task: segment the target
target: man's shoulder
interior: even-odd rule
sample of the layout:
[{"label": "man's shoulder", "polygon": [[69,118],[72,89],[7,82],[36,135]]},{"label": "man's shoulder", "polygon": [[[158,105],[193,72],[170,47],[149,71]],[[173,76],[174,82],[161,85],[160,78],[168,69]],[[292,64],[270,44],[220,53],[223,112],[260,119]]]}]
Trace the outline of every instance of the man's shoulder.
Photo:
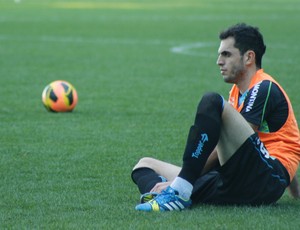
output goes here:
[{"label": "man's shoulder", "polygon": [[282,95],[282,91],[280,86],[276,82],[269,79],[266,79],[258,82],[251,88],[249,90],[248,96],[255,94],[256,95],[264,95],[262,96],[271,95],[273,96],[278,95]]}]

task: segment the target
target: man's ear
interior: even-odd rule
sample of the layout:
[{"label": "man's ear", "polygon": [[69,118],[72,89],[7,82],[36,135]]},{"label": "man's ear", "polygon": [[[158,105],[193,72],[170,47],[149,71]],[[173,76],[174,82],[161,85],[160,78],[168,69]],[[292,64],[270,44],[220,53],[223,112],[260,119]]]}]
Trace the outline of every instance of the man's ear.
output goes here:
[{"label": "man's ear", "polygon": [[244,56],[244,60],[247,65],[251,65],[251,64],[255,63],[255,57],[256,59],[255,52],[251,50],[249,50],[245,52]]}]

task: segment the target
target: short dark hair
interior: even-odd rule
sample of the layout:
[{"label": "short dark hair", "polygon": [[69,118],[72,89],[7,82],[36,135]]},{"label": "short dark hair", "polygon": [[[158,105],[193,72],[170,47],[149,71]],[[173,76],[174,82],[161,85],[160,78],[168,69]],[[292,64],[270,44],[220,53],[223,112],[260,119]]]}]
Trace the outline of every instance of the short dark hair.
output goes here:
[{"label": "short dark hair", "polygon": [[238,49],[239,49],[241,55],[243,55],[246,51],[251,50],[255,52],[256,60],[256,66],[261,69],[262,63],[262,58],[266,50],[266,46],[264,43],[263,37],[258,28],[247,25],[244,23],[240,23],[230,27],[224,31],[220,33],[219,38],[222,40],[232,37],[235,39],[235,44],[234,46]]}]

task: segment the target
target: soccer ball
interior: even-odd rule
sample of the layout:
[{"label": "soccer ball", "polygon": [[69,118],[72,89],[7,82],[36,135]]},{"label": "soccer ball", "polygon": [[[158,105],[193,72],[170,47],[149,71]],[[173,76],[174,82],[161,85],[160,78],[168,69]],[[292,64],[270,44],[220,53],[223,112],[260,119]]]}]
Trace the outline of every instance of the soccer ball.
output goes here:
[{"label": "soccer ball", "polygon": [[48,111],[55,112],[71,112],[75,107],[78,101],[77,92],[75,88],[69,82],[61,80],[58,80],[51,83],[45,87],[42,93],[42,101],[45,107]]}]

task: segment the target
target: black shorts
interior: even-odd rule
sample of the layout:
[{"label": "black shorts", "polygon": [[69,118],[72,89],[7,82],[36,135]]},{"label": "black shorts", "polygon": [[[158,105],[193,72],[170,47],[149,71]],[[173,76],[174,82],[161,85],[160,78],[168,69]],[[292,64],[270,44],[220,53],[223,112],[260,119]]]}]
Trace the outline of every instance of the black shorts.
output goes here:
[{"label": "black shorts", "polygon": [[229,160],[222,166],[217,169],[206,174],[199,178],[194,185],[194,187],[191,198],[194,204],[199,203],[221,204],[224,205],[228,204],[239,205],[258,205],[275,203],[283,194],[290,181],[288,172],[279,160],[264,156],[265,151],[260,144],[260,140],[256,134],[254,134],[245,141],[245,142]]}]

